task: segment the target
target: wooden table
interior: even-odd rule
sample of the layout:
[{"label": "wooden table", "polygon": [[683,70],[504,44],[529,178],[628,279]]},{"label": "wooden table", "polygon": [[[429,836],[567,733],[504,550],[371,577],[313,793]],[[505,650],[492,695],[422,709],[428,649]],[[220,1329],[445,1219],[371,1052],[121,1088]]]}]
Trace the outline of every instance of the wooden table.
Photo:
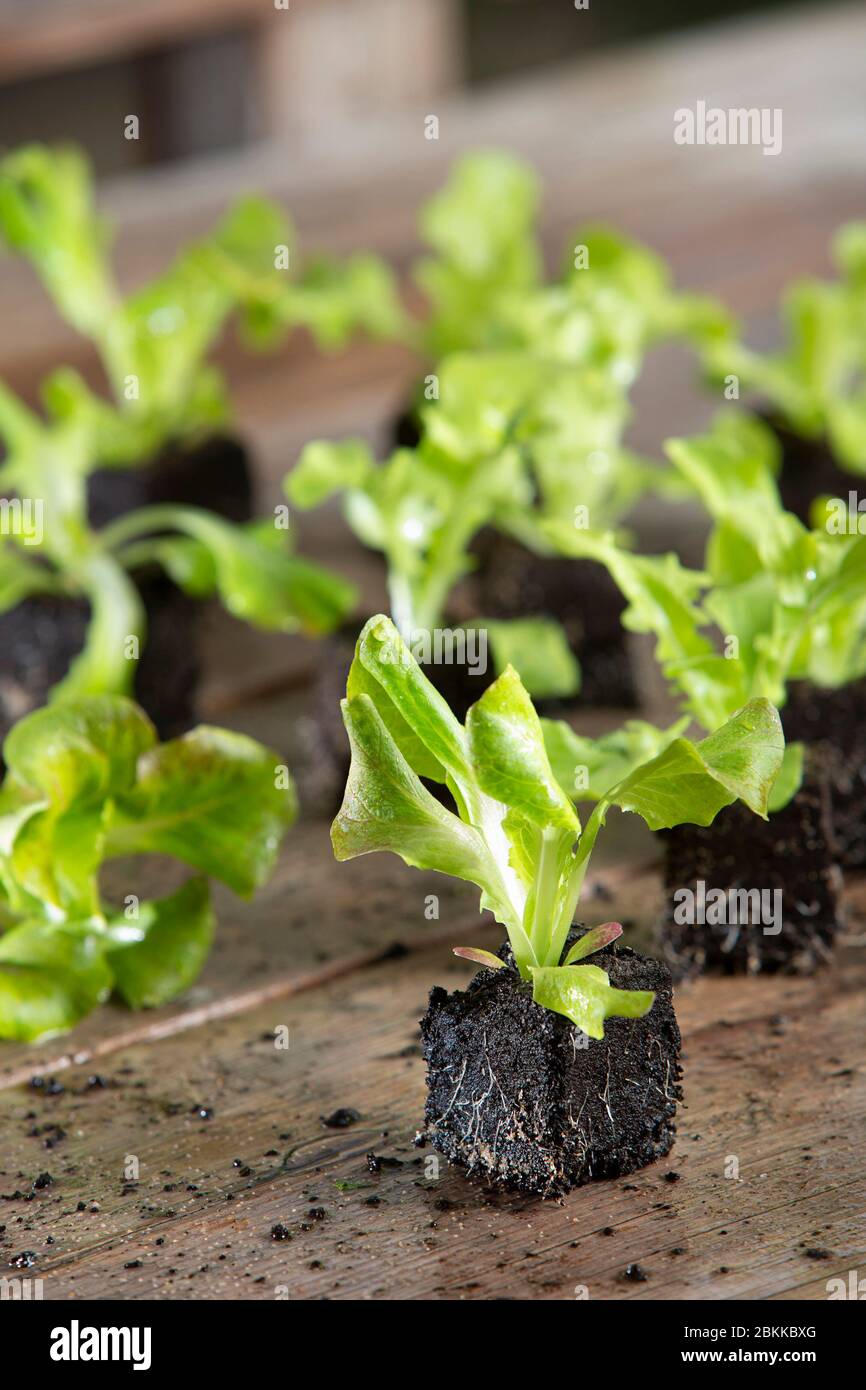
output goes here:
[{"label": "wooden table", "polygon": [[[437,1177],[413,1139],[422,1121],[424,1081],[416,1026],[431,985],[464,982],[469,970],[449,954],[453,943],[496,944],[496,928],[478,921],[474,892],[378,856],[336,867],[323,821],[309,820],[291,833],[273,881],[252,906],[218,894],[221,924],[213,956],[195,989],[171,1006],[135,1016],[111,1004],[59,1042],[0,1049],[0,1253],[8,1259],[32,1250],[46,1298],[556,1298],[825,1298],[827,1280],[866,1263],[866,1192],[862,1154],[866,1085],[866,884],[849,886],[849,932],[832,968],[813,979],[702,980],[676,994],[685,1045],[685,1097],[670,1157],[625,1181],[597,1184],[547,1204],[492,1192],[442,1165]],[[828,235],[842,217],[865,214],[866,114],[861,76],[866,14],[832,10],[777,24],[753,23],[542,77],[443,108],[439,148],[425,147],[416,127],[344,132],[346,143],[311,145],[296,168],[265,150],[250,165],[228,161],[114,190],[125,269],[137,278],[234,189],[254,183],[289,196],[309,240],[379,247],[404,266],[415,248],[414,208],[458,147],[495,142],[529,153],[548,181],[547,238],[555,246],[576,217],[604,215],[645,236],[673,259],[683,283],[723,292],[765,330],[776,289],[792,272],[822,269]],[[251,364],[227,349],[241,422],[260,450],[262,496],[269,499],[300,442],[316,433],[360,431],[378,438],[417,367],[396,350],[361,348],[324,363],[297,341],[280,358]],[[215,625],[205,707],[289,751],[311,654],[297,643],[240,638]],[[747,149],[699,159],[670,140],[671,110],[702,95],[721,105],[783,105],[786,149],[776,162]],[[61,352],[91,371],[86,352],[55,324],[28,278],[4,265],[0,289],[12,307],[0,333],[0,368],[26,390]],[[624,817],[594,878],[612,897],[601,910],[639,929],[655,916],[660,888],[646,837],[632,841]],[[715,404],[697,392],[681,359],[660,355],[640,385],[637,438],[647,441],[700,424]],[[378,573],[340,538],[330,512],[304,528],[307,549],[328,556],[338,546],[375,600]],[[361,1114],[347,1129],[327,1128],[320,1118],[344,1106]],[[440,895],[439,920],[424,919],[427,893]],[[631,1262],[645,1267],[646,1283],[623,1280]],[[372,1174],[367,1153],[395,1161]],[[621,857],[610,863],[611,845],[623,834]]]}]

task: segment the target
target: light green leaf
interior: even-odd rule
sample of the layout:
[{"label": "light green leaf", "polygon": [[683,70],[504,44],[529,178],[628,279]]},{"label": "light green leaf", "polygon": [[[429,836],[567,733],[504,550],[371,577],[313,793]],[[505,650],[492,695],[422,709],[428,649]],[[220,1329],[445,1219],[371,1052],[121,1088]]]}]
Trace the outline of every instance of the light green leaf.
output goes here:
[{"label": "light green leaf", "polygon": [[211,949],[215,926],[207,882],[195,877],[169,897],[141,904],[141,941],[109,951],[107,959],[114,976],[114,986],[131,1008],[156,1007],[183,992],[196,980]]},{"label": "light green leaf", "polygon": [[347,439],[338,442],[316,440],[305,446],[294,468],[284,479],[284,490],[292,503],[304,510],[319,506],[335,493],[363,487],[373,472],[376,465],[369,446],[363,440]]},{"label": "light green leaf", "polygon": [[469,710],[466,723],[472,765],[482,791],[542,828],[555,827],[579,833],[579,822],[571,802],[555,779],[546,753],[541,726],[531,701],[516,672],[509,666]]},{"label": "light green leaf", "polygon": [[47,798],[55,810],[63,810],[76,803],[95,804],[132,786],[139,757],[156,744],[156,732],[144,712],[130,700],[112,696],[95,696],[69,700],[37,710],[17,723],[5,740],[3,754],[7,767],[18,780]]},{"label": "light green leaf", "polygon": [[103,938],[83,925],[60,926],[38,922],[24,922],[0,937],[0,1038],[28,1042],[53,1036],[70,1028],[108,996],[112,980],[105,958]]},{"label": "light green leaf", "polygon": [[202,725],[182,737],[149,750],[140,760],[136,785],[117,797],[113,821],[107,838],[106,853],[112,856],[146,852],[170,854],[204,874],[220,879],[241,896],[248,896],[266,880],[272,870],[283,831],[294,821],[297,807],[294,787],[278,755],[241,734]]},{"label": "light green leaf", "polygon": [[561,625],[551,618],[538,617],[506,620],[480,618],[473,620],[473,627],[486,630],[492,647],[495,669],[500,675],[509,665],[516,669],[525,688],[534,699],[551,698],[566,698],[577,693],[580,687],[580,668]]},{"label": "light green leaf", "polygon": [[[338,576],[287,551],[258,526],[239,527],[203,509],[163,504],[138,510],[113,523],[103,534],[104,544],[121,547],[137,535],[179,531],[207,549],[213,569],[213,581],[227,610],[238,618],[268,630],[326,633],[339,625],[353,608],[356,596],[354,587]],[[196,583],[200,592],[206,580],[201,556],[196,562]],[[160,554],[158,542],[154,555]]]},{"label": "light green leaf", "polygon": [[[368,620],[358,639],[356,659],[392,703],[404,726],[408,726],[433,759],[460,783],[471,779],[464,730],[444,699],[425,676],[392,622],[381,614]],[[392,734],[405,740],[405,729],[392,722]],[[417,759],[417,754],[405,743],[405,751]],[[425,767],[432,765],[425,759]]]},{"label": "light green leaf", "polygon": [[628,720],[622,727],[595,739],[579,735],[563,720],[542,719],[541,724],[546,748],[551,765],[558,782],[573,800],[597,800],[632,771],[655,756],[682,733],[689,721],[687,715],[664,730],[640,720]]},{"label": "light green leaf", "polygon": [[434,799],[408,765],[368,695],[361,695],[342,702],[343,716],[351,744],[352,760],[343,803],[330,831],[335,854],[340,861],[378,850],[394,851],[410,866],[439,871],[477,884],[489,900],[497,902],[499,919],[507,924],[511,914],[503,898],[496,868],[481,835]]},{"label": "light green leaf", "polygon": [[750,702],[713,734],[697,743],[677,737],[665,750],[608,791],[594,813],[603,815],[606,803],[639,814],[654,831],[683,823],[709,825],[719,810],[738,798],[766,820],[769,793],[782,765],[785,739],[777,710],[764,698]]},{"label": "light green leaf", "polygon": [[483,346],[495,335],[496,307],[507,292],[529,289],[538,279],[542,261],[533,232],[538,196],[536,179],[529,168],[502,152],[478,152],[457,162],[445,187],[423,208],[420,220],[422,234],[436,254],[417,264],[414,275],[432,306],[426,334],[431,354],[438,357],[457,348]]},{"label": "light green leaf", "polygon": [[610,986],[608,973],[596,966],[532,967],[533,997],[535,1002],[567,1017],[589,1037],[600,1040],[604,1037],[604,1021],[611,1017],[639,1018],[649,1012],[655,1000],[653,991],[619,990]]},{"label": "light green leaf", "polygon": [[367,695],[373,702],[382,720],[408,764],[417,775],[442,783],[446,782],[446,774],[442,765],[402,715],[384,687],[364,665],[356,652],[349,672],[346,690],[347,698],[352,701],[360,695]]}]

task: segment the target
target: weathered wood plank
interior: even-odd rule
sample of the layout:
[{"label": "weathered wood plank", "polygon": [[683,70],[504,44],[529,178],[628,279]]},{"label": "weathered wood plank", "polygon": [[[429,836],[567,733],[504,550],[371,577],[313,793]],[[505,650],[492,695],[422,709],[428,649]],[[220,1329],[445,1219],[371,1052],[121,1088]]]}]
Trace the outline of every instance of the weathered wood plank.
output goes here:
[{"label": "weathered wood plank", "polygon": [[[861,944],[816,979],[703,980],[679,992],[677,1007],[685,1039],[686,1095],[676,1147],[667,1160],[624,1181],[592,1185],[555,1204],[490,1192],[445,1166],[432,1178],[412,1140],[423,1111],[423,1066],[417,1055],[417,1024],[430,984],[465,981],[466,969],[438,943],[291,997],[268,999],[239,1016],[214,1018],[206,1028],[150,1041],[132,1041],[101,1065],[109,1086],[86,1088],[87,1069],[71,1068],[61,1096],[10,1088],[0,1098],[4,1141],[2,1192],[25,1192],[45,1169],[55,1183],[2,1205],[4,1255],[34,1250],[47,1297],[141,1297],[573,1298],[579,1285],[593,1298],[822,1297],[821,1280],[856,1266],[866,1247],[860,1143],[866,1105],[866,1049],[862,1031],[866,965]],[[346,1130],[323,1128],[319,1117],[341,1106],[355,1107],[363,1118]],[[403,1165],[369,1174],[364,1155],[372,1150]],[[46,1124],[60,1124],[68,1136],[50,1151],[43,1150]],[[378,906],[406,927],[407,903],[398,897]],[[649,1274],[645,1284],[622,1280],[625,1265],[638,1261]],[[141,1163],[138,1186],[123,1183],[127,1155]],[[274,1047],[273,1029],[288,1027],[289,1049]],[[290,1230],[290,1241],[271,1238],[276,1222]],[[733,1156],[740,1166],[737,1178],[724,1176]]]},{"label": "weathered wood plank", "polygon": [[[263,1297],[427,1298],[492,1297],[571,1298],[580,1283],[595,1297],[772,1297],[815,1287],[817,1263],[824,1278],[854,1268],[862,1254],[866,1182],[859,1153],[866,1108],[866,963],[860,915],[835,967],[812,979],[702,980],[677,992],[685,1043],[685,1103],[673,1155],[627,1180],[593,1185],[555,1205],[490,1192],[443,1165],[435,1177],[423,1165],[429,1154],[411,1144],[423,1111],[423,1067],[417,1054],[417,1020],[431,984],[466,981],[466,967],[450,957],[445,941],[496,940],[454,900],[436,923],[422,925],[424,876],[389,876],[386,856],[344,866],[327,878],[306,844],[304,859],[319,902],[340,903],[329,942],[301,933],[302,952],[332,951],[331,975],[305,981],[260,952],[261,978],[246,999],[239,994],[246,955],[235,943],[224,962],[236,975],[226,1008],[201,1006],[199,1016],[152,1017],[153,1028],[114,1033],[99,1061],[59,1072],[63,1095],[14,1085],[0,1095],[0,1122],[4,1135],[0,1248],[7,1259],[35,1250],[48,1297]],[[651,912],[655,877],[635,871],[605,877],[604,916]],[[345,954],[355,930],[375,954],[395,936],[413,948],[406,957],[373,963]],[[324,1129],[319,1116],[352,1105],[362,1120],[345,1130]],[[401,1161],[371,1176],[364,1157],[370,1150]],[[622,1282],[623,1269],[636,1260],[649,1272],[645,1283]],[[129,1155],[139,1160],[138,1185],[123,1180]],[[25,1201],[34,1181],[47,1169],[54,1181]],[[272,1241],[271,1226],[287,1226],[292,1240]],[[278,1026],[288,1029],[288,1050],[273,1045]],[[87,1086],[96,1068],[108,1084]]]}]

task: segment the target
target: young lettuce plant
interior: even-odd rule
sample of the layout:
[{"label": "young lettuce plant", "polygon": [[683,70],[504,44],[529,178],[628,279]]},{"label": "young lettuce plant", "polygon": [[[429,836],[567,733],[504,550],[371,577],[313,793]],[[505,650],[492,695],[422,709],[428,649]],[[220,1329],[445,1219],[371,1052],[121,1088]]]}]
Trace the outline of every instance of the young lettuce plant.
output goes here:
[{"label": "young lettuce plant", "polygon": [[789,287],[781,304],[787,339],[779,352],[763,354],[744,345],[731,323],[729,331],[706,341],[704,348],[705,362],[712,376],[720,380],[735,374],[742,389],[757,392],[778,420],[804,439],[827,439],[839,465],[853,474],[866,474],[866,222],[844,225],[834,238],[833,255],[839,274],[833,282],[806,278]]},{"label": "young lettuce plant", "polygon": [[[426,435],[416,449],[398,449],[381,465],[363,440],[317,441],[306,446],[284,485],[289,500],[302,510],[318,506],[335,494],[341,494],[347,521],[363,543],[385,555],[391,616],[412,648],[422,653],[433,632],[445,630],[447,602],[457,582],[475,566],[469,547],[477,533],[501,514],[530,510],[531,487],[519,448],[506,445],[483,456],[459,455],[429,442]],[[579,685],[579,669],[560,627],[550,619],[516,622],[479,619],[472,624],[488,634],[497,671],[519,660],[529,687],[536,695],[566,696]]]},{"label": "young lettuce plant", "polygon": [[[773,473],[776,456],[773,437],[756,419],[723,418],[709,435],[689,440],[672,440],[667,447],[672,462],[700,497],[713,519],[703,572],[685,569],[674,555],[640,557],[623,549],[614,537],[590,535],[555,523],[557,543],[572,553],[604,563],[629,603],[623,621],[631,630],[654,634],[660,667],[684,707],[707,732],[715,730],[747,701],[761,697],[783,707],[791,681],[802,680],[837,689],[866,673],[866,537],[808,529],[781,504]],[[802,748],[796,743],[787,748],[784,773],[773,793],[772,807],[779,810],[797,790],[802,772]]]},{"label": "young lettuce plant", "polygon": [[675,291],[665,264],[642,245],[603,226],[585,226],[575,232],[561,275],[547,284],[535,223],[539,199],[538,181],[530,167],[504,152],[478,152],[457,162],[446,185],[421,209],[421,233],[432,252],[415,266],[415,277],[430,307],[420,335],[433,360],[456,351],[518,349],[577,366],[601,368],[624,388],[632,384],[648,346],[663,338],[682,335],[702,345],[730,331],[727,314],[714,300]]},{"label": "young lettuce plant", "polygon": [[[135,704],[121,697],[91,696],[40,709],[18,723],[4,742],[6,770],[0,800],[0,1037],[28,1041],[58,1034],[74,1025],[114,990],[133,1008],[159,1006],[194,982],[210,950],[215,926],[207,880],[217,879],[248,898],[270,875],[282,836],[297,814],[293,784],[276,754],[243,735],[203,726],[176,740],[159,745],[153,725]],[[106,903],[99,883],[102,866],[117,858],[147,853],[170,855],[195,871],[182,887],[165,898],[144,901],[125,893],[123,908]]]},{"label": "young lettuce plant", "polygon": [[[505,927],[518,973],[532,985],[534,1002],[565,1016],[591,1037],[603,1038],[605,1018],[642,1016],[653,1004],[652,992],[613,990],[605,970],[577,963],[618,934],[611,923],[590,932],[566,951],[590,856],[611,806],[640,815],[654,830],[687,822],[705,825],[738,798],[759,815],[766,818],[768,793],[781,766],[784,744],[778,713],[765,698],[752,701],[709,737],[697,743],[676,735],[665,749],[606,790],[583,827],[573,803],[552,772],[539,719],[517,672],[508,667],[469,710],[464,727],[422,672],[392,623],[382,615],[369,620],[360,635],[342,709],[353,756],[344,800],[331,832],[338,861],[378,850],[391,850],[411,866],[446,873],[473,883],[481,889],[481,904]],[[422,778],[445,785],[456,808],[447,810],[425,787]],[[461,952],[495,970],[501,959],[469,947]]]},{"label": "young lettuce plant", "polygon": [[110,265],[110,233],[96,206],[91,172],[84,156],[75,148],[29,145],[0,160],[0,236],[10,250],[29,259],[62,316],[97,348],[111,392],[113,407],[94,395],[73,370],[59,371],[50,383],[49,406],[61,417],[85,418],[90,432],[96,432],[99,463],[118,466],[146,463],[168,443],[188,443],[224,425],[229,414],[224,382],[207,357],[230,315],[239,313],[243,336],[249,344],[266,346],[293,327],[308,327],[323,348],[338,348],[358,329],[386,337],[401,332],[402,315],[389,272],[373,257],[359,255],[339,264],[318,257],[295,274],[294,231],[281,209],[262,198],[248,197],[236,203],[214,230],[183,251],[163,275],[124,298]]},{"label": "young lettuce plant", "polygon": [[91,610],[86,642],[55,695],[128,694],[145,634],[145,613],[132,572],[156,564],[197,598],[216,592],[230,613],[261,628],[283,631],[327,632],[344,619],[354,603],[354,591],[348,583],[291,553],[284,542],[286,533],[267,523],[242,528],[199,508],[168,504],[132,510],[97,533],[87,521],[86,481],[94,463],[96,442],[86,422],[75,415],[46,423],[0,384],[0,435],[7,451],[0,475],[3,491],[18,493],[22,524],[0,539],[0,614],[28,598],[45,595],[86,600]]},{"label": "young lettuce plant", "polygon": [[[709,731],[719,728],[744,701],[765,697],[781,707],[787,739],[784,757],[768,803],[772,814],[767,833],[751,832],[744,816],[733,806],[707,833],[684,826],[665,837],[665,879],[671,905],[662,927],[667,951],[684,968],[753,973],[760,970],[808,972],[827,960],[841,921],[838,863],[862,864],[862,808],[856,768],[857,694],[844,695],[866,663],[866,537],[809,529],[781,506],[774,477],[774,439],[759,422],[735,417],[722,419],[708,436],[668,444],[671,459],[703,500],[712,518],[704,571],[685,570],[674,555],[647,557],[625,553],[611,537],[571,536],[573,552],[594,557],[606,566],[628,601],[624,620],[631,629],[655,635],[657,658],[671,688],[689,714]],[[601,794],[618,755],[627,760],[636,743],[599,748],[589,776],[585,745],[562,726],[546,730],[552,758],[561,776],[577,768],[593,794]],[[834,758],[823,742],[838,719],[832,710],[811,726],[797,713],[805,684],[811,709],[815,689],[838,693],[847,709],[845,745]],[[716,903],[699,930],[677,896],[692,881],[695,894],[709,888]],[[761,918],[735,898],[744,883],[762,886]]]}]

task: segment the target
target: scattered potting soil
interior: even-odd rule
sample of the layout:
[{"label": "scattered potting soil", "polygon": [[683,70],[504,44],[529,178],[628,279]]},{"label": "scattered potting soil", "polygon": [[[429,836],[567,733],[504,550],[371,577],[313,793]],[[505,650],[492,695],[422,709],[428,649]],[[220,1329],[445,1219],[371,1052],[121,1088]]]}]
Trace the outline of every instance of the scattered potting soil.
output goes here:
[{"label": "scattered potting soil", "polygon": [[[763,821],[738,802],[722,810],[709,827],[682,825],[664,832],[666,905],[662,925],[662,946],[676,977],[706,970],[730,974],[766,971],[807,974],[827,960],[841,921],[841,874],[833,858],[830,794],[827,773],[819,752],[809,749],[803,785],[788,806]],[[686,889],[697,895],[699,883],[704,885],[704,898],[714,889],[726,894],[722,921],[676,921],[677,894]],[[755,923],[754,906],[732,895],[752,890],[760,893],[765,914]],[[779,923],[771,919],[778,909]],[[703,916],[711,916],[708,904]]]},{"label": "scattered potting soil", "polygon": [[348,1107],[340,1107],[329,1115],[320,1117],[322,1125],[329,1128],[346,1128],[357,1122],[361,1117],[358,1111]]},{"label": "scattered potting soil", "polygon": [[239,523],[249,521],[253,513],[253,481],[246,450],[236,439],[214,435],[191,447],[168,445],[154,461],[132,468],[109,468],[96,470],[88,479],[88,513],[92,525],[98,529],[129,511],[145,506],[173,503],[206,509],[228,520]]},{"label": "scattered potting soil", "polygon": [[560,1194],[587,1180],[625,1175],[668,1153],[674,1140],[676,1103],[681,1098],[679,1056],[681,1040],[672,1005],[670,973],[664,963],[640,956],[628,948],[613,945],[592,957],[592,962],[606,970],[614,987],[656,990],[656,1001],[643,1019],[607,1019],[604,1040],[589,1040],[569,1020],[534,1003],[530,984],[520,980],[507,945],[499,952],[510,968],[498,971],[480,970],[467,989],[450,992],[434,987],[421,1027],[428,1072],[425,1117],[429,1142],[449,1159],[490,1180],[541,1195]]},{"label": "scattered potting soil", "polygon": [[866,678],[837,689],[821,688],[807,682],[795,682],[789,688],[782,717],[788,741],[800,741],[819,747],[829,776],[832,805],[832,823],[836,858],[845,868],[866,868],[866,716]]}]

